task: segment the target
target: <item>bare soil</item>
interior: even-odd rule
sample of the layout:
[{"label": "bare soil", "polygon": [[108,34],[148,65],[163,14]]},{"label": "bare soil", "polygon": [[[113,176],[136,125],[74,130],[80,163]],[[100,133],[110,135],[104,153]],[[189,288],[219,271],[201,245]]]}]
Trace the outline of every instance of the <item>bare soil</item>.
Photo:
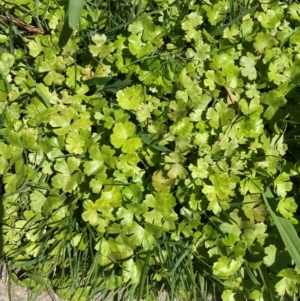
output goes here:
[{"label": "bare soil", "polygon": [[[26,288],[16,285],[12,282],[11,281],[11,286],[9,289],[7,275],[5,268],[3,268],[0,274],[0,301],[27,301],[29,296],[29,292]],[[61,301],[53,292],[51,293],[44,293],[39,296],[37,300],[38,301]]]}]

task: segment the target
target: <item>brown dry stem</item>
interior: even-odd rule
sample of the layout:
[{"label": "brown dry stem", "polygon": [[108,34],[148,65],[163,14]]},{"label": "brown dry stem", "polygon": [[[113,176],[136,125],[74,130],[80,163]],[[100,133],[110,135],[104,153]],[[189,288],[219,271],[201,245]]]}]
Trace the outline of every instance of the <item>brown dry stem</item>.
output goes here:
[{"label": "brown dry stem", "polygon": [[232,125],[236,120],[238,118],[239,114],[240,113],[239,108],[235,95],[230,91],[228,87],[224,84],[223,86],[225,89],[233,105],[233,106],[237,107],[237,111],[236,115],[232,120],[227,129],[225,133],[221,139],[218,144],[219,145],[224,141],[227,136],[230,129],[231,129]]},{"label": "brown dry stem", "polygon": [[8,24],[11,22],[16,26],[22,28],[28,32],[32,34],[41,34],[43,35],[48,33],[48,31],[43,30],[34,26],[26,24],[26,23],[12,16],[9,18],[3,15],[0,15],[0,20],[5,23]]}]

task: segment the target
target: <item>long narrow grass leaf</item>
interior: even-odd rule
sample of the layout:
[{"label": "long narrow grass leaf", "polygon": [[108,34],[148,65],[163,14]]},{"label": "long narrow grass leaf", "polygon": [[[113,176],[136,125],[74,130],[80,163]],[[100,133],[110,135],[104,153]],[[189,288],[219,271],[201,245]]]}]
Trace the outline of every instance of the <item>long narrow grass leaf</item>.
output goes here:
[{"label": "long narrow grass leaf", "polygon": [[74,30],[78,24],[79,22],[82,9],[85,3],[85,0],[69,0],[68,17],[68,23],[70,28]]},{"label": "long narrow grass leaf", "polygon": [[291,223],[290,221],[285,218],[277,216],[270,206],[268,199],[274,199],[274,197],[270,189],[268,188],[263,194],[263,198],[267,207],[276,226],[285,245],[287,250],[292,258],[296,265],[300,268],[300,240],[294,227]]}]

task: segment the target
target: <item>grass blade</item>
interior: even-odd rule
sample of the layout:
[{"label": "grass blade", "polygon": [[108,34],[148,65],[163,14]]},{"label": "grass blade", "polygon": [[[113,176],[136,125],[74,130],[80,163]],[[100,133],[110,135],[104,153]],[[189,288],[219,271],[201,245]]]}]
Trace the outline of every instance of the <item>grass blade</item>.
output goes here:
[{"label": "grass blade", "polygon": [[74,30],[79,22],[81,13],[81,11],[85,3],[85,0],[69,0],[68,17],[68,24],[71,29]]},{"label": "grass blade", "polygon": [[225,29],[229,27],[233,24],[235,24],[239,22],[243,17],[249,14],[251,14],[255,12],[258,6],[256,5],[246,10],[238,16],[229,22],[225,24],[224,25],[219,27],[213,31],[208,33],[212,36],[216,36],[221,34]]},{"label": "grass blade", "polygon": [[268,199],[270,199],[274,198],[273,194],[269,188],[267,188],[267,190],[263,194],[263,198],[266,205],[276,226],[285,245],[287,250],[292,258],[296,265],[300,268],[300,240],[294,227],[291,223],[290,221],[285,218],[277,216],[273,210],[272,209],[268,201]]},{"label": "grass blade", "polygon": [[62,31],[59,38],[59,45],[60,47],[64,47],[67,43],[72,34],[79,22],[82,9],[85,3],[85,0],[69,0],[69,4],[65,20]]}]

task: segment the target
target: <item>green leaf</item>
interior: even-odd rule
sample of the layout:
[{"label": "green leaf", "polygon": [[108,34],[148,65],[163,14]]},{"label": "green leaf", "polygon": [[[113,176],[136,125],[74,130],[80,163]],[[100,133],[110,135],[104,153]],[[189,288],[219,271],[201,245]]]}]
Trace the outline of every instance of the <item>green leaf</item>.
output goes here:
[{"label": "green leaf", "polygon": [[135,131],[135,127],[133,123],[129,122],[124,122],[126,123],[116,123],[113,129],[113,134],[109,137],[111,138],[111,142],[115,148],[121,148],[124,153],[133,153],[142,146],[142,142],[140,138],[138,137],[131,137],[134,135]]},{"label": "green leaf", "polygon": [[30,200],[31,200],[30,204],[30,208],[35,212],[37,213],[41,212],[42,209],[44,205],[47,200],[47,199],[40,191],[36,190],[30,195]]},{"label": "green leaf", "polygon": [[122,273],[124,278],[124,282],[125,281],[131,280],[129,281],[134,284],[138,284],[140,280],[141,274],[141,266],[137,265],[136,264],[133,260],[134,259],[129,259],[124,262],[123,265]]},{"label": "green leaf", "polygon": [[265,12],[259,12],[257,18],[263,27],[267,29],[272,29],[278,27],[281,22],[281,20],[284,16],[284,14],[282,10],[283,9],[278,6],[276,7],[272,7],[272,9],[265,10],[267,11]]},{"label": "green leaf", "polygon": [[186,117],[181,120],[176,122],[174,125],[170,126],[170,130],[171,134],[176,135],[182,136],[189,135],[192,131],[194,127],[192,123],[190,122],[190,118]]},{"label": "green leaf", "polygon": [[210,90],[212,91],[216,88],[214,80],[215,74],[213,70],[210,70],[206,72],[206,79],[204,80],[204,84],[209,87]]},{"label": "green leaf", "polygon": [[52,114],[50,118],[49,123],[52,127],[65,127],[70,125],[71,120],[73,117],[75,113],[73,109],[71,108],[63,108],[60,113],[56,113]]},{"label": "green leaf", "polygon": [[279,272],[277,276],[283,277],[275,286],[275,288],[279,296],[284,296],[286,293],[291,296],[297,292],[298,290],[298,286],[300,283],[300,277],[295,270],[291,269],[290,267]]},{"label": "green leaf", "polygon": [[27,176],[28,172],[28,166],[25,165],[22,159],[20,159],[20,153],[17,157],[18,159],[16,160],[14,168],[15,168],[15,172],[14,173],[8,172],[4,173],[3,176],[3,182],[5,185],[5,189],[6,193],[15,192],[18,188],[22,186]]},{"label": "green leaf", "polygon": [[276,38],[275,40],[269,33],[262,32],[260,32],[256,35],[255,39],[255,43],[253,45],[256,50],[260,53],[262,54],[266,52],[264,51],[267,49],[272,49],[276,42]]},{"label": "green leaf", "polygon": [[110,185],[108,184],[113,184],[113,182],[112,180],[108,180],[106,174],[102,172],[99,172],[90,182],[90,187],[91,187],[93,192],[98,194],[99,193],[100,193],[105,184]]},{"label": "green leaf", "polygon": [[223,256],[219,258],[218,261],[213,264],[213,274],[221,279],[227,279],[238,271],[242,265],[244,260],[241,258],[240,258],[236,260],[229,258],[225,256]]},{"label": "green leaf", "polygon": [[261,102],[266,104],[270,106],[265,110],[264,115],[267,119],[268,120],[269,120],[275,115],[279,108],[280,107],[284,106],[287,102],[283,94],[275,90],[272,90],[267,93],[262,93],[261,96]]},{"label": "green leaf", "polygon": [[131,201],[131,202],[136,204],[140,202],[142,195],[142,188],[140,184],[132,184],[127,186],[122,190],[122,194],[124,198]]},{"label": "green leaf", "polygon": [[73,157],[68,157],[67,161],[63,160],[59,161],[54,165],[54,169],[59,172],[59,173],[53,176],[52,181],[52,185],[56,188],[62,189],[65,192],[71,192],[81,183],[82,179],[82,175],[81,171],[74,172],[78,169],[78,168],[80,164],[80,160]]},{"label": "green leaf", "polygon": [[131,226],[131,225],[133,221],[133,216],[134,216],[132,212],[123,207],[122,207],[120,208],[119,208],[116,214],[119,219],[122,219],[121,223],[122,225],[126,225]]},{"label": "green leaf", "polygon": [[37,135],[31,130],[33,129],[27,129],[22,132],[22,145],[24,149],[27,149],[32,151],[36,151],[40,148],[39,147],[37,143]]},{"label": "green leaf", "polygon": [[217,25],[222,19],[223,21],[223,15],[227,9],[227,3],[223,2],[219,2],[213,5],[203,5],[203,9],[206,11],[208,19],[211,25]]},{"label": "green leaf", "polygon": [[234,192],[233,189],[235,188],[236,184],[239,180],[239,178],[235,176],[229,177],[223,174],[216,174],[209,176],[209,178],[213,185],[204,184],[202,191],[206,196],[209,201],[208,210],[212,210],[217,215],[222,209],[225,210],[229,208],[230,196],[234,196]]},{"label": "green leaf", "polygon": [[1,56],[0,65],[0,69],[4,76],[7,76],[10,72],[12,66],[14,65],[15,59],[14,55],[10,54],[11,53],[4,52]]},{"label": "green leaf", "polygon": [[153,48],[152,44],[150,42],[146,43],[146,44],[142,42],[141,38],[137,35],[130,35],[128,38],[129,45],[128,47],[130,52],[134,55],[139,59],[152,52]]},{"label": "green leaf", "polygon": [[28,44],[29,50],[29,54],[33,57],[37,57],[43,50],[43,46],[41,44],[39,36],[36,36],[34,40],[31,40]]},{"label": "green leaf", "polygon": [[69,153],[80,154],[84,153],[83,152],[83,147],[85,146],[85,142],[82,138],[77,130],[74,130],[69,133],[67,138],[66,139],[66,148]]},{"label": "green leaf", "polygon": [[293,183],[289,182],[290,178],[288,174],[284,172],[278,176],[275,180],[274,183],[275,188],[276,186],[276,191],[279,196],[284,197],[287,195],[287,192],[292,190],[292,184]]},{"label": "green leaf", "polygon": [[197,160],[197,166],[195,166],[192,164],[190,164],[189,169],[192,173],[191,174],[193,178],[198,178],[202,179],[207,177],[209,173],[208,170],[208,163],[203,160],[202,158]]},{"label": "green leaf", "polygon": [[209,124],[214,128],[218,128],[219,124],[224,125],[229,125],[231,122],[235,117],[235,113],[234,109],[230,108],[228,108],[228,104],[227,104],[222,100],[216,104],[215,108],[208,108],[206,115],[207,119],[209,120]]},{"label": "green leaf", "polygon": [[186,21],[182,22],[181,25],[182,29],[185,31],[186,31],[185,37],[188,42],[190,42],[192,39],[197,40],[200,38],[198,36],[200,35],[199,30],[198,30],[195,28],[203,23],[203,18],[195,12],[191,12],[187,17]]},{"label": "green leaf", "polygon": [[165,158],[165,162],[170,164],[166,165],[166,169],[168,170],[167,174],[169,178],[174,179],[178,178],[182,179],[186,178],[186,177],[188,173],[184,166],[181,164],[184,160],[184,159],[180,154],[173,152],[166,156]]},{"label": "green leaf", "polygon": [[155,196],[151,195],[147,195],[143,203],[143,204],[150,208],[154,209],[143,214],[147,223],[156,225],[167,231],[175,227],[174,221],[178,219],[177,215],[173,209],[175,205],[175,200],[171,193],[156,193]]},{"label": "green leaf", "polygon": [[256,63],[255,58],[252,54],[248,53],[247,52],[247,56],[242,56],[240,60],[241,72],[242,75],[250,80],[253,80],[257,78],[257,72],[255,67]]},{"label": "green leaf", "polygon": [[152,250],[156,245],[157,244],[156,237],[157,235],[157,239],[161,234],[161,230],[159,228],[154,230],[154,226],[152,225],[147,224],[145,229],[143,228],[135,222],[133,222],[130,226],[130,232],[134,235],[130,236],[130,240],[134,245],[139,246],[141,245],[145,251]]},{"label": "green leaf", "polygon": [[83,206],[86,211],[85,210],[82,214],[82,219],[85,221],[89,222],[92,226],[96,226],[98,223],[98,213],[96,209],[98,207],[90,200],[86,200],[83,202]]},{"label": "green leaf", "polygon": [[164,173],[161,171],[157,171],[153,173],[152,178],[152,184],[157,192],[169,192],[174,183],[174,179],[170,178]]},{"label": "green leaf", "polygon": [[255,195],[246,195],[243,202],[242,209],[243,210],[246,217],[250,219],[250,221],[264,222],[268,214],[268,211],[266,207],[262,202],[261,198],[259,196]]},{"label": "green leaf", "polygon": [[110,190],[106,191],[102,191],[100,198],[96,200],[95,204],[97,211],[101,212],[103,216],[107,219],[114,221],[115,219],[113,212],[114,208],[114,207],[118,207],[121,206],[122,202],[122,195],[118,187],[112,187]]},{"label": "green leaf", "polygon": [[227,301],[235,301],[236,299],[235,297],[236,293],[235,293],[231,290],[224,290],[222,294],[222,300]]},{"label": "green leaf", "polygon": [[102,145],[101,147],[101,151],[102,157],[104,161],[109,167],[113,169],[117,164],[117,158],[113,155],[115,154],[115,150],[111,148],[112,147],[106,145]]},{"label": "green leaf", "polygon": [[101,35],[97,34],[93,36],[92,37],[92,41],[96,44],[94,45],[89,45],[89,50],[94,57],[104,58],[108,56],[111,52],[113,52],[115,48],[113,43],[106,44],[107,38],[104,34]]},{"label": "green leaf", "polygon": [[277,248],[273,245],[271,245],[265,248],[265,252],[266,256],[263,259],[265,265],[269,267],[273,265],[275,261]]},{"label": "green leaf", "polygon": [[284,198],[280,200],[277,207],[277,211],[281,213],[283,217],[294,220],[294,215],[296,212],[298,207],[296,202],[294,198],[288,197],[290,198]]},{"label": "green leaf", "polygon": [[47,73],[43,80],[46,85],[49,86],[54,85],[52,84],[59,85],[63,85],[61,84],[65,81],[65,77],[62,75],[58,73],[53,70],[52,70]]},{"label": "green leaf", "polygon": [[133,85],[117,92],[116,97],[117,95],[117,100],[121,108],[125,110],[137,110],[142,99],[142,86],[140,85]]},{"label": "green leaf", "polygon": [[281,74],[281,67],[274,63],[270,63],[269,68],[268,76],[269,80],[273,81],[276,85],[280,85],[281,83],[286,82],[288,78],[283,74]]},{"label": "green leaf", "polygon": [[94,160],[90,161],[86,161],[84,164],[84,172],[89,176],[96,173],[100,171],[104,172],[106,168],[105,167],[104,163],[105,163],[101,152],[98,146],[96,145],[94,145],[89,148],[90,158]]},{"label": "green leaf", "polygon": [[240,35],[240,27],[235,23],[228,27],[224,30],[223,37],[229,40],[231,43],[235,43],[238,38]]},{"label": "green leaf", "polygon": [[260,179],[258,178],[246,178],[241,181],[240,184],[241,189],[240,190],[243,195],[246,195],[248,192],[252,194],[261,193],[263,192],[264,188],[262,183]]}]

